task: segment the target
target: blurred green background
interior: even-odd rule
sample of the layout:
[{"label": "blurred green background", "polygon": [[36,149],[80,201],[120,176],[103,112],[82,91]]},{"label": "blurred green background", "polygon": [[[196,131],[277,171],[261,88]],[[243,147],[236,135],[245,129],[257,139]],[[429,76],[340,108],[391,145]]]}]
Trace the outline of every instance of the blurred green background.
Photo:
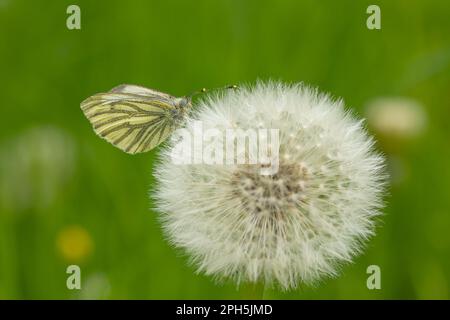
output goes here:
[{"label": "blurred green background", "polygon": [[[149,194],[154,184],[152,169],[158,150],[135,156],[127,155],[96,136],[79,108],[80,102],[87,97],[122,83],[140,84],[177,95],[184,95],[202,87],[212,87],[272,78],[292,82],[303,81],[343,98],[348,106],[364,117],[369,102],[381,97],[405,97],[420,105],[422,115],[405,116],[414,130],[384,129],[375,119],[367,119],[379,141],[378,147],[388,156],[392,180],[385,213],[375,236],[354,263],[343,267],[341,275],[335,279],[326,279],[316,287],[304,287],[285,293],[268,289],[265,298],[310,299],[359,299],[428,298],[449,299],[450,292],[450,2],[446,0],[362,1],[264,1],[225,0],[169,1],[48,1],[0,0],[0,98],[1,112],[0,143],[0,293],[1,299],[88,298],[160,299],[165,298],[239,299],[249,297],[246,289],[237,289],[233,283],[216,284],[212,279],[195,273],[183,253],[170,247],[163,237]],[[66,289],[66,266],[79,264],[82,271],[82,291]],[[382,273],[382,290],[368,290],[366,268],[372,264],[380,265]],[[368,30],[366,9],[371,3],[381,6],[381,30]],[[66,9],[72,3],[81,7],[81,30],[68,30]],[[399,121],[391,121],[394,127],[404,120],[400,112]]]}]

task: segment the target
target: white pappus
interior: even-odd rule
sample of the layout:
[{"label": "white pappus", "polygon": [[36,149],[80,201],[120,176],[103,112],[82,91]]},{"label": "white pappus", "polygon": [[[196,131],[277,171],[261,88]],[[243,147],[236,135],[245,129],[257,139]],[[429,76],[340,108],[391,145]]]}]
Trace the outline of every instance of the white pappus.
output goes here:
[{"label": "white pappus", "polygon": [[341,263],[349,262],[361,249],[365,241],[373,234],[375,219],[380,213],[386,180],[383,157],[374,150],[374,142],[363,127],[363,122],[344,109],[343,103],[302,84],[289,85],[277,82],[260,83],[255,85],[210,96],[198,103],[197,110],[186,124],[187,130],[196,121],[201,121],[206,128],[275,128],[279,129],[279,167],[277,172],[269,176],[260,174],[261,165],[236,164],[232,165],[174,164],[171,160],[171,145],[163,151],[154,174],[159,184],[153,193],[165,233],[170,242],[188,254],[198,271],[219,278],[233,278],[237,283],[262,281],[287,289],[296,288],[300,283],[311,284],[325,276],[336,276]]}]

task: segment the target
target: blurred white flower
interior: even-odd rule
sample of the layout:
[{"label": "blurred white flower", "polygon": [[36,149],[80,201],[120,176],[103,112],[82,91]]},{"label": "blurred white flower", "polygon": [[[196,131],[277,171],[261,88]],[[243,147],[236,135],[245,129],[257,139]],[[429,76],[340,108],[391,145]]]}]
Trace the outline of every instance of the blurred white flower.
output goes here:
[{"label": "blurred white flower", "polygon": [[426,115],[422,106],[414,100],[400,97],[394,97],[390,98],[379,98],[374,100],[367,105],[366,112],[368,123],[376,133],[387,138],[402,139],[402,140],[414,138],[420,134],[424,129],[426,125]]},{"label": "blurred white flower", "polygon": [[10,1],[8,0],[0,0],[0,9],[3,9],[9,6],[10,5]]},{"label": "blurred white flower", "polygon": [[82,300],[97,300],[106,299],[110,296],[111,287],[110,283],[107,277],[102,273],[95,273],[88,276],[86,280],[82,285],[78,298]]},{"label": "blurred white flower", "polygon": [[211,97],[198,104],[199,110],[187,124],[188,131],[196,120],[202,121],[204,127],[225,130],[229,128],[278,128],[280,133],[279,168],[276,174],[265,176],[260,174],[261,165],[210,165],[202,164],[176,165],[171,160],[171,148],[166,149],[155,172],[159,185],[154,194],[165,232],[171,243],[187,252],[199,271],[220,279],[230,277],[238,283],[262,281],[279,285],[282,289],[294,288],[300,283],[312,283],[327,275],[334,276],[341,263],[348,262],[359,252],[364,241],[373,233],[374,219],[382,206],[381,198],[385,181],[383,158],[373,150],[373,141],[362,127],[362,123],[344,110],[342,101],[334,101],[328,96],[301,85],[286,85],[278,83],[259,83],[253,88],[242,88],[237,91]]},{"label": "blurred white flower", "polygon": [[54,201],[67,180],[72,176],[74,160],[74,140],[67,134],[58,128],[45,126],[30,129],[12,139],[4,141],[0,146],[0,191],[1,207],[14,211],[19,211],[31,208],[45,208]]}]

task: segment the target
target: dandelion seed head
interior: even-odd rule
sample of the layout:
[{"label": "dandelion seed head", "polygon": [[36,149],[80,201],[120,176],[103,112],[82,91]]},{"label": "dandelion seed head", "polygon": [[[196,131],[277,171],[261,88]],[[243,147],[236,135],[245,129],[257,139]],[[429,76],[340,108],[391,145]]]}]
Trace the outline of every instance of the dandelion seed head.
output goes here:
[{"label": "dandelion seed head", "polygon": [[[366,240],[373,234],[374,218],[380,214],[385,180],[383,157],[374,151],[372,139],[367,135],[362,123],[345,110],[342,102],[303,85],[289,85],[273,82],[264,83],[219,95],[212,96],[200,102],[193,120],[200,120],[205,127],[227,129],[231,123],[238,122],[242,128],[267,127],[279,129],[279,166],[277,172],[270,175],[261,175],[262,164],[207,165],[203,164],[179,165],[172,163],[170,156],[171,146],[164,151],[155,174],[159,184],[154,194],[164,230],[171,243],[188,254],[198,271],[219,278],[233,278],[237,283],[264,281],[286,289],[295,288],[301,283],[312,284],[324,277],[337,275],[340,265],[351,260],[361,249]],[[188,131],[193,122],[189,120],[186,124]]]}]

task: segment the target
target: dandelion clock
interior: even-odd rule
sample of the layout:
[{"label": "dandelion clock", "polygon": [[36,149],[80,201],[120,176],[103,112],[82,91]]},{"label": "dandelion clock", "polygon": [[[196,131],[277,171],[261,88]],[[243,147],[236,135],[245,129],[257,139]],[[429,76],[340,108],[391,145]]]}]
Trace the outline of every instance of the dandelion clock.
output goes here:
[{"label": "dandelion clock", "polygon": [[[180,137],[173,137],[168,147],[163,151],[158,165],[154,170],[159,185],[153,193],[166,236],[173,245],[187,254],[198,271],[219,279],[232,279],[237,283],[260,282],[289,290],[303,284],[312,284],[323,277],[336,275],[341,265],[350,262],[360,251],[367,239],[373,234],[376,217],[380,215],[385,181],[383,157],[374,150],[374,142],[364,129],[363,123],[346,110],[342,102],[301,84],[292,85],[270,82],[209,95],[195,106],[196,110],[185,123],[185,137],[190,135],[183,161],[177,161],[176,150],[179,146]],[[231,158],[228,147],[239,144],[236,132],[245,133],[241,148],[235,147]],[[197,142],[199,129],[202,133],[201,144]],[[216,156],[212,161],[208,160],[208,154]]]}]

